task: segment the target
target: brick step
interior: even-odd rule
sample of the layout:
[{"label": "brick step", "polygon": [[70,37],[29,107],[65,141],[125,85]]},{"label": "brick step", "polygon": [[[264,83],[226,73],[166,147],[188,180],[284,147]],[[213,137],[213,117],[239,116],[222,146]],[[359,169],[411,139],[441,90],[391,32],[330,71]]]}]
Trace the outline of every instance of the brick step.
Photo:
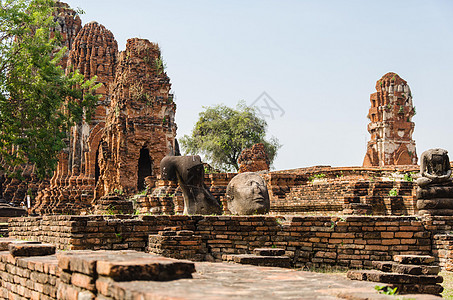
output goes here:
[{"label": "brick step", "polygon": [[443,277],[436,275],[413,275],[393,273],[388,273],[380,271],[374,270],[352,270],[347,272],[347,277],[352,280],[369,281],[385,283],[392,284],[413,284],[432,285],[443,282]]},{"label": "brick step", "polygon": [[248,264],[258,266],[279,267],[286,268],[290,268],[290,258],[286,256],[261,256],[250,254],[241,254],[237,255],[225,255],[224,258],[225,260],[241,264]]},{"label": "brick step", "polygon": [[429,265],[433,263],[434,263],[435,259],[434,257],[425,255],[395,255],[394,257],[394,261],[402,264],[423,265]]},{"label": "brick step", "polygon": [[416,284],[392,284],[388,287],[395,288],[396,286],[398,294],[426,294],[439,295],[443,292],[444,288],[439,284],[430,285]]},{"label": "brick step", "polygon": [[33,256],[42,256],[51,255],[55,254],[56,250],[55,245],[50,244],[46,244],[39,242],[30,242],[16,241],[9,244],[8,247],[9,251],[12,256],[24,256],[28,257]]},{"label": "brick step", "polygon": [[440,271],[440,266],[411,265],[405,264],[400,264],[395,262],[389,261],[373,261],[372,264],[374,268],[381,271],[389,273],[393,273],[413,275],[437,275]]},{"label": "brick step", "polygon": [[165,281],[175,280],[185,278],[192,278],[192,273],[196,272],[194,263],[186,260],[178,260],[141,252],[129,251],[109,251],[89,251],[61,252],[57,254],[59,268],[65,273],[74,272],[94,274],[96,273],[100,276],[107,277],[119,282],[140,280]]},{"label": "brick step", "polygon": [[253,252],[254,254],[260,256],[281,256],[285,254],[285,249],[279,248],[257,248],[253,250]]}]

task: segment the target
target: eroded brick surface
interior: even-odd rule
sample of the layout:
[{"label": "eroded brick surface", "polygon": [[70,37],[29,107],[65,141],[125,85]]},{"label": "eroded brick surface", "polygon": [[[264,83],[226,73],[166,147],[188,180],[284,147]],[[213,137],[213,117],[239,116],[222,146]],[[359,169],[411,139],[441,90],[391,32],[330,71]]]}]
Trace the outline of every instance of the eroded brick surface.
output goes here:
[{"label": "eroded brick surface", "polygon": [[248,172],[269,171],[270,162],[266,151],[262,142],[254,145],[250,148],[242,150],[242,151],[238,159],[239,169],[239,173]]},{"label": "eroded brick surface", "polygon": [[38,242],[28,242],[25,241],[21,242],[13,242],[8,245],[8,249],[11,255],[16,257],[17,256],[25,257],[36,256],[42,256],[51,255],[55,254],[56,249],[55,245],[49,244],[45,244]]},{"label": "eroded brick surface", "polygon": [[376,84],[376,88],[377,92],[371,95],[371,107],[368,115],[370,122],[368,126],[368,130],[371,135],[371,140],[368,142],[367,151],[364,159],[363,166],[377,166],[400,165],[417,165],[417,159],[415,141],[411,139],[415,125],[411,120],[415,113],[415,109],[413,105],[411,91],[406,81],[401,78],[396,74],[391,72],[384,75]]},{"label": "eroded brick surface", "polygon": [[67,72],[77,70],[87,79],[97,75],[97,81],[103,85],[95,92],[101,97],[94,110],[90,123],[83,122],[72,127],[69,134],[69,147],[60,153],[57,168],[50,182],[50,186],[39,193],[32,211],[38,214],[78,213],[82,210],[90,210],[94,192],[95,184],[98,179],[97,168],[98,151],[102,133],[105,125],[105,119],[110,106],[112,89],[118,58],[118,45],[112,33],[102,25],[96,22],[90,22],[81,29],[71,44],[68,61],[66,68]]}]

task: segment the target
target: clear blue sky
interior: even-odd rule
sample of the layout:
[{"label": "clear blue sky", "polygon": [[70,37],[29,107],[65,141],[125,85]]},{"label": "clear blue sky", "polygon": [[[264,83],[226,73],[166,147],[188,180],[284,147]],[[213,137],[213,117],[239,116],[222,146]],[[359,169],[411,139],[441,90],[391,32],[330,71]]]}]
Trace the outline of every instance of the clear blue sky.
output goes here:
[{"label": "clear blue sky", "polygon": [[416,124],[414,135],[418,154],[429,148],[440,147],[449,150],[453,161],[453,136],[452,123],[453,101],[453,0],[388,0],[374,1],[352,0],[343,1],[333,0],[300,1],[280,0],[231,0],[227,1],[199,0],[124,1],[114,0],[66,0],[69,5],[82,8],[87,13],[81,17],[84,24],[94,20],[111,29],[119,44],[120,50],[124,50],[127,38],[140,37],[159,43],[176,98],[177,110],[178,137],[190,133],[203,107],[221,103],[234,107],[240,99],[251,105],[265,90],[286,113],[268,119],[269,134],[278,138],[283,145],[274,164],[277,170],[319,165],[346,166],[357,166],[362,164],[369,135],[366,129],[370,94],[375,92],[375,83],[381,76],[390,71],[397,73],[410,84],[417,113],[413,120]]}]

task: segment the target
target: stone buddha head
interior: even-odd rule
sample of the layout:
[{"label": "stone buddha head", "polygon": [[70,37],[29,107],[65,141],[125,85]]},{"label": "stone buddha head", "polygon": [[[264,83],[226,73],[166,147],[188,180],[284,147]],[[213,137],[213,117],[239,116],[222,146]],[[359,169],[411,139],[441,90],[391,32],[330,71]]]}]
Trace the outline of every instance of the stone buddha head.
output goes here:
[{"label": "stone buddha head", "polygon": [[266,184],[263,178],[256,173],[250,172],[245,172],[237,175],[232,179],[228,185],[226,193],[228,208],[232,214],[243,215],[264,214],[269,212],[270,206],[269,196]]}]

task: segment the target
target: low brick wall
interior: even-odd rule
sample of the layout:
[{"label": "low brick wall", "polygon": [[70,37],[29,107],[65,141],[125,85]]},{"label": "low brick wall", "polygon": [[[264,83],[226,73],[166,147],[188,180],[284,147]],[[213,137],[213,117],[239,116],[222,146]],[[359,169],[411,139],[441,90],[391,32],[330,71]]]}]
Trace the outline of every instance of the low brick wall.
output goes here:
[{"label": "low brick wall", "polygon": [[444,269],[448,271],[453,271],[453,236],[450,232],[450,234],[435,234],[433,237],[433,247],[432,251],[434,256],[438,259],[438,264]]},{"label": "low brick wall", "polygon": [[149,235],[156,234],[168,227],[177,227],[181,230],[189,230],[194,232],[194,236],[200,236],[206,254],[218,261],[222,260],[222,255],[251,253],[256,247],[274,247],[284,248],[292,260],[292,264],[297,267],[311,265],[340,265],[349,267],[368,268],[373,260],[390,260],[394,254],[432,254],[432,232],[426,228],[433,220],[424,221],[414,216],[407,217],[391,216],[376,217],[372,216],[330,217],[315,217],[311,216],[295,217],[255,216],[117,216],[49,216],[47,217],[29,217],[12,219],[10,225],[10,237],[52,243],[60,249],[78,250],[85,249],[97,249],[112,250],[125,249],[143,251],[148,247]]},{"label": "low brick wall", "polygon": [[317,179],[301,184],[289,187],[289,191],[277,197],[271,198],[271,211],[277,213],[294,213],[317,212],[340,212],[348,208],[351,203],[359,203],[369,205],[370,209],[369,213],[375,215],[410,215],[415,213],[415,193],[416,187],[413,182],[398,181],[362,180],[342,180],[340,177],[335,179]]},{"label": "low brick wall", "polygon": [[[410,215],[416,213],[416,185],[411,176],[417,171],[417,167],[411,166],[407,168],[398,169],[394,168],[341,168],[319,167],[273,172],[264,172],[259,174],[266,180],[270,198],[270,211],[274,214],[328,213],[335,213],[350,209],[352,204],[360,204],[369,206],[367,213],[375,215]],[[141,213],[166,214],[172,214],[183,213],[183,198],[181,192],[176,183],[159,180],[151,196],[137,200],[138,209]],[[227,186],[236,173],[216,173],[205,175],[205,184],[217,200],[222,201],[224,212],[228,212],[227,204],[224,200]]]},{"label": "low brick wall", "polygon": [[[14,257],[9,251],[0,251],[0,299],[41,299],[45,300],[56,299],[66,300],[83,299],[128,299],[132,297],[125,297],[126,291],[133,294],[134,284],[128,285],[129,281],[135,280],[150,281],[174,280],[182,278],[190,278],[195,269],[193,262],[170,260],[166,258],[141,252],[127,251],[84,251],[60,252],[55,255],[23,257]],[[126,290],[114,287],[117,282],[127,282]],[[2,245],[8,242],[0,241]],[[142,299],[139,294],[137,299]]]},{"label": "low brick wall", "polygon": [[144,216],[120,215],[116,216],[102,215],[96,216],[58,216],[24,217],[11,219],[9,225],[10,237],[18,239],[44,242],[56,245],[57,249],[76,250],[82,250],[86,249],[97,250],[122,250],[126,249],[130,250],[145,251],[147,246],[149,235],[157,232],[167,227],[178,226],[186,230],[194,230],[196,221],[202,217],[176,216]]},{"label": "low brick wall", "polygon": [[58,278],[58,263],[55,255],[36,257],[16,258],[9,254],[9,252],[0,252],[0,277],[1,281],[0,290],[0,299],[56,299],[57,291],[56,283]]}]

